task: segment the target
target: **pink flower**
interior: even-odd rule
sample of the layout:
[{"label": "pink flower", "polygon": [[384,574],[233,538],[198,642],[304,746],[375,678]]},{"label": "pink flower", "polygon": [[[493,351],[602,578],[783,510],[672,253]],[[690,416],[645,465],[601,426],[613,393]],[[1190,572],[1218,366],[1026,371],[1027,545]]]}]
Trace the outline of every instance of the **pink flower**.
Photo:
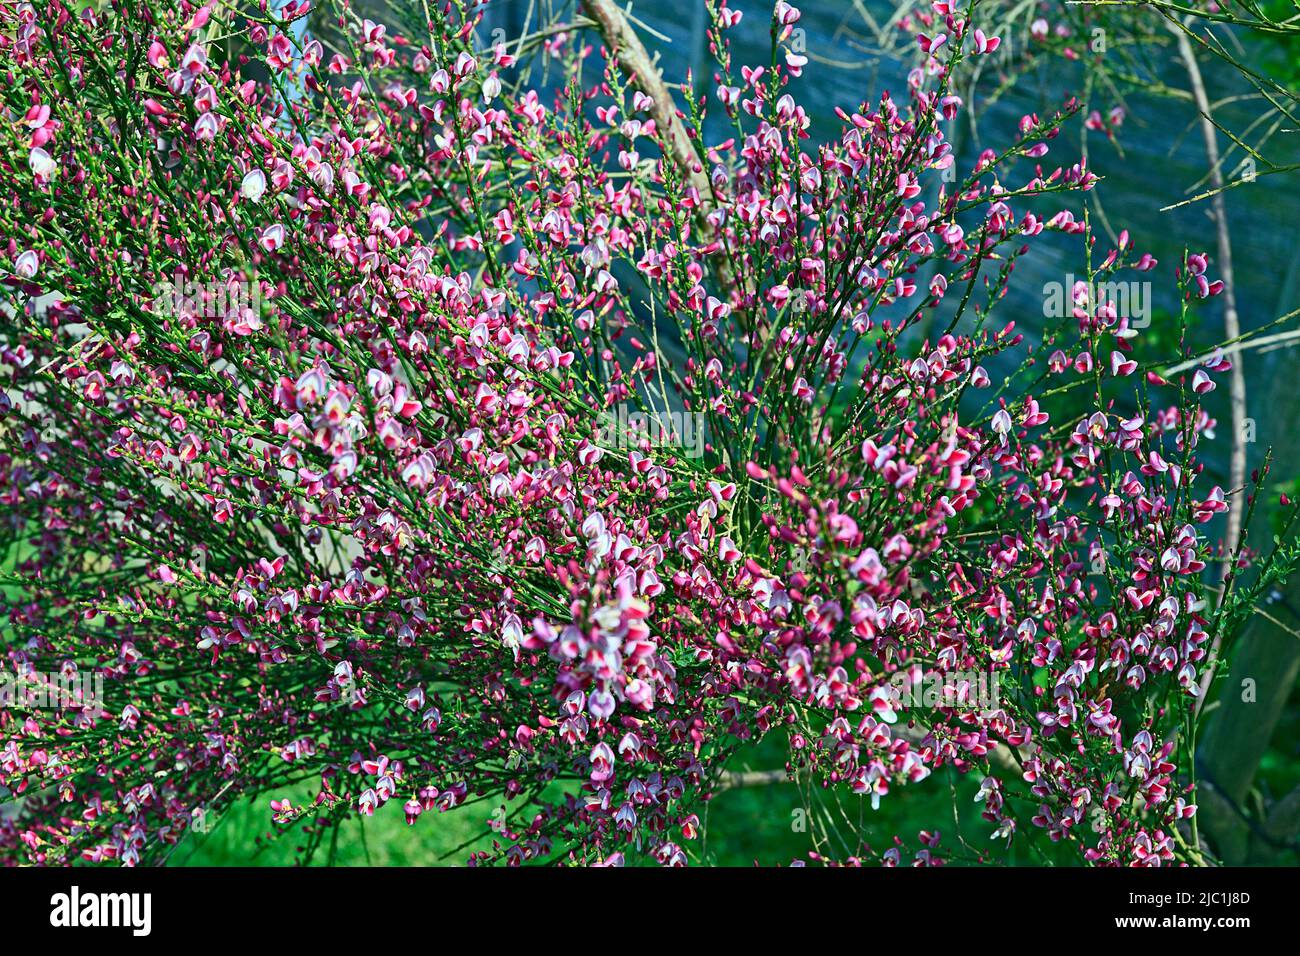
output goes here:
[{"label": "pink flower", "polygon": [[15,261],[15,271],[18,276],[27,279],[33,278],[37,274],[39,267],[39,260],[36,253],[31,250],[26,250],[19,255]]},{"label": "pink flower", "polygon": [[29,152],[29,166],[39,182],[45,182],[53,178],[58,168],[57,164],[47,151],[40,147],[35,147]]},{"label": "pink flower", "polygon": [[242,196],[253,202],[259,202],[266,189],[266,176],[260,169],[254,169],[245,174],[241,181],[240,192]]},{"label": "pink flower", "polygon": [[974,40],[975,52],[979,54],[993,53],[1000,44],[1000,38],[996,37],[987,37],[981,29],[976,28],[974,32]]},{"label": "pink flower", "polygon": [[285,231],[283,226],[279,224],[273,224],[262,231],[259,237],[259,243],[267,252],[273,252],[279,249],[284,245],[285,239]]},{"label": "pink flower", "polygon": [[613,775],[614,753],[606,743],[600,742],[591,751],[589,757],[591,767],[590,776],[592,781],[596,783],[602,783],[611,779]]},{"label": "pink flower", "polygon": [[217,117],[213,113],[205,112],[198,117],[194,125],[194,135],[200,142],[209,142],[216,138],[219,128]]}]

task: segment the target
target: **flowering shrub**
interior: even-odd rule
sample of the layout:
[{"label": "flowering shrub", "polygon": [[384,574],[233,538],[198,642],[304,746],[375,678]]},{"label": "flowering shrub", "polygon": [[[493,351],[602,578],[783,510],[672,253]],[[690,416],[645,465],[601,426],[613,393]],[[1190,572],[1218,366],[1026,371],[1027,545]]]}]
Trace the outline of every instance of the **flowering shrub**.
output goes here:
[{"label": "flowering shrub", "polygon": [[[1211,636],[1238,626],[1256,587],[1220,605],[1199,576],[1213,550],[1203,526],[1226,507],[1224,490],[1201,481],[1196,448],[1213,423],[1198,404],[1228,362],[1218,355],[1168,378],[1131,360],[1129,318],[1089,292],[1110,277],[1158,266],[1127,240],[1103,253],[1066,203],[1094,181],[1083,164],[1043,165],[1073,107],[1021,122],[1018,137],[945,185],[939,173],[953,162],[939,124],[960,108],[946,82],[957,63],[996,46],[948,13],[942,69],[913,72],[905,94],[838,110],[839,133],[819,144],[787,82],[803,65],[781,55],[798,10],[781,1],[772,19],[773,64],[734,68],[726,35],[741,13],[710,4],[716,83],[680,114],[636,63],[627,37],[606,53],[564,28],[514,49],[477,47],[474,13],[454,1],[383,26],[332,7],[338,50],[289,29],[307,5],[237,17],[186,3],[6,7],[1,233],[7,272],[0,491],[15,541],[3,634],[13,674],[102,674],[104,699],[50,710],[0,709],[0,783],[18,804],[0,830],[7,862],[160,862],[185,834],[193,813],[264,793],[279,825],[304,821],[313,847],[330,820],[400,801],[409,823],[488,797],[507,801],[489,860],[686,863],[702,809],[735,750],[772,732],[789,738],[789,769],[880,804],[945,766],[980,775],[980,809],[995,839],[1039,829],[1097,864],[1197,861],[1188,735]],[[1083,236],[1091,264],[1066,316],[1032,344],[992,312],[1036,236],[1052,231]],[[966,679],[931,708],[903,710],[897,689],[970,672],[997,674],[998,700],[976,706]],[[1204,255],[1192,254],[1172,272],[1189,306],[1220,288]],[[699,423],[700,448],[622,428],[630,410],[651,420]],[[549,93],[531,88],[516,56],[544,55],[562,75]],[[708,111],[724,112],[735,136],[712,146],[701,131]],[[899,863],[902,843],[840,860]],[[1259,580],[1282,574],[1293,556],[1284,545]],[[284,795],[304,780],[318,793],[308,806]],[[1137,393],[1139,412],[1117,414],[1115,398]]]}]

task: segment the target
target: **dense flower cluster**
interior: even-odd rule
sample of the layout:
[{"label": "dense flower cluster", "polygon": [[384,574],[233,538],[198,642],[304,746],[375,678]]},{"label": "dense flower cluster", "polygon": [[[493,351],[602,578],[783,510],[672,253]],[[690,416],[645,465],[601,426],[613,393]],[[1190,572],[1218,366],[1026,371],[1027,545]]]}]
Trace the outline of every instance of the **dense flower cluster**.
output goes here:
[{"label": "dense flower cluster", "polygon": [[[804,67],[797,55],[733,71],[726,35],[742,16],[723,1],[709,7],[718,72],[707,97],[676,114],[579,33],[546,33],[531,50],[475,47],[475,16],[455,1],[386,28],[338,6],[329,45],[290,29],[306,3],[218,24],[206,6],[123,3],[79,11],[58,2],[6,6],[0,36],[4,72],[0,226],[11,313],[0,327],[0,500],[20,549],[5,577],[7,670],[102,674],[104,709],[0,710],[0,782],[19,802],[0,826],[0,853],[8,862],[162,861],[196,811],[265,792],[279,824],[401,805],[409,822],[489,796],[507,801],[491,859],[618,863],[631,853],[681,865],[730,754],[771,731],[789,736],[791,770],[878,801],[948,765],[981,776],[981,808],[996,838],[1038,827],[1097,863],[1156,863],[1185,859],[1187,725],[1215,621],[1199,574],[1210,550],[1202,525],[1227,507],[1223,489],[1203,486],[1195,449],[1213,423],[1198,406],[1224,359],[1169,380],[1131,360],[1129,318],[1090,294],[1100,279],[1157,265],[1122,239],[1072,292],[1071,314],[1033,344],[992,315],[1018,260],[1044,231],[1092,236],[1063,201],[1094,183],[1083,164],[1041,165],[1074,104],[1047,118],[1025,117],[1015,142],[945,184],[952,158],[940,126],[961,108],[946,82],[956,64],[998,45],[936,2],[928,68],[913,72],[905,95],[838,111],[839,134],[817,144],[788,80]],[[1000,674],[1000,701],[902,712],[894,687],[971,670]],[[606,426],[620,405],[657,420],[698,421],[703,453]],[[1196,254],[1176,270],[1189,300],[1218,291]],[[539,92],[515,58],[546,56],[562,81]],[[772,19],[773,48],[781,52],[800,12],[782,0]],[[702,133],[706,109],[726,114],[735,137],[711,146]],[[1141,411],[1116,414],[1114,396],[1137,390]],[[304,780],[319,794],[309,806],[284,795]],[[900,850],[863,848],[861,859],[898,863]]]}]

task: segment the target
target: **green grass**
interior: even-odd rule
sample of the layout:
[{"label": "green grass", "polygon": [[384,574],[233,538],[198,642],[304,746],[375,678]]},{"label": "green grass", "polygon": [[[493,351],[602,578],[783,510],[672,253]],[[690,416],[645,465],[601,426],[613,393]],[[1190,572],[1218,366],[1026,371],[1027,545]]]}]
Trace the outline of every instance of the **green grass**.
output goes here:
[{"label": "green grass", "polygon": [[[1023,865],[1077,864],[1077,854],[1068,847],[1049,844],[1039,833],[1018,836],[1007,853],[1003,841],[991,841],[993,825],[979,817],[979,808],[973,801],[981,777],[942,771],[918,785],[895,788],[874,812],[868,799],[857,797],[843,788],[807,791],[792,782],[735,788],[722,792],[700,809],[701,833],[695,841],[674,837],[695,864],[723,866],[784,865],[798,859],[807,860],[818,833],[831,856],[843,859],[858,850],[854,834],[860,834],[877,854],[892,846],[895,833],[906,843],[902,863],[911,863],[919,830],[941,831],[939,855],[955,864],[975,862],[977,854],[986,854],[994,861]],[[462,866],[473,850],[491,848],[486,825],[497,805],[487,801],[445,813],[427,812],[412,826],[407,826],[397,797],[370,818],[349,817],[340,827],[334,857],[337,866]],[[237,802],[206,834],[190,833],[168,861],[173,866],[290,866],[296,864],[304,841],[298,828],[273,837],[269,803],[273,796],[289,796],[300,805],[311,799],[309,787],[294,792],[262,796]],[[786,743],[776,734],[734,757],[731,770],[763,770],[781,767]],[[329,836],[310,865],[327,864]],[[954,808],[963,820],[959,831],[954,822]]]},{"label": "green grass", "polygon": [[[426,866],[463,864],[472,850],[489,848],[491,841],[481,836],[487,827],[482,805],[459,808],[446,814],[430,813],[423,816],[414,827],[405,823],[401,799],[393,799],[369,819],[351,815],[340,825],[333,863],[338,866]],[[269,805],[271,794],[239,801],[215,822],[207,834],[191,832],[168,860],[170,865],[191,866],[291,866],[299,863],[304,841],[299,828],[274,836]],[[329,862],[329,835],[310,863],[321,867]],[[311,796],[305,789],[288,795],[300,803]],[[457,850],[470,840],[472,845]]]}]

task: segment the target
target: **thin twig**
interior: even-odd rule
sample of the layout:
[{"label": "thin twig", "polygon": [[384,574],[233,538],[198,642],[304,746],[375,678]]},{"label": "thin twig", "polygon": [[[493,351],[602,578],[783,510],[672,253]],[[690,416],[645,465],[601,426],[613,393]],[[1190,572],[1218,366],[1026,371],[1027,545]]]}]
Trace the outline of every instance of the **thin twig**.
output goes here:
[{"label": "thin twig", "polygon": [[[653,101],[649,111],[665,142],[671,160],[698,194],[700,202],[695,211],[695,218],[705,237],[714,237],[717,231],[708,218],[712,208],[712,186],[680,115],[668,85],[653,62],[626,13],[611,0],[582,0],[586,12],[594,22],[606,45],[633,84]],[[734,282],[730,265],[724,250],[720,248],[711,256],[719,278],[729,291]]]},{"label": "thin twig", "polygon": [[[1223,283],[1225,333],[1230,340],[1240,337],[1240,326],[1237,309],[1226,204],[1222,192],[1224,182],[1220,163],[1216,129],[1204,83],[1197,59],[1185,32],[1171,27],[1177,39],[1179,54],[1187,72],[1198,111],[1212,183],[1217,192],[1211,198],[1218,250],[1218,263]],[[1241,362],[1233,362],[1230,380],[1230,393],[1233,439],[1229,485],[1236,491],[1245,487],[1246,451],[1244,437],[1247,401],[1244,373]],[[1244,494],[1234,494],[1230,503],[1225,538],[1225,560],[1221,568],[1220,579],[1227,577],[1241,534]],[[1201,684],[1201,692],[1197,704],[1198,713],[1203,704],[1214,672],[1222,637],[1221,633],[1215,636]]]}]

